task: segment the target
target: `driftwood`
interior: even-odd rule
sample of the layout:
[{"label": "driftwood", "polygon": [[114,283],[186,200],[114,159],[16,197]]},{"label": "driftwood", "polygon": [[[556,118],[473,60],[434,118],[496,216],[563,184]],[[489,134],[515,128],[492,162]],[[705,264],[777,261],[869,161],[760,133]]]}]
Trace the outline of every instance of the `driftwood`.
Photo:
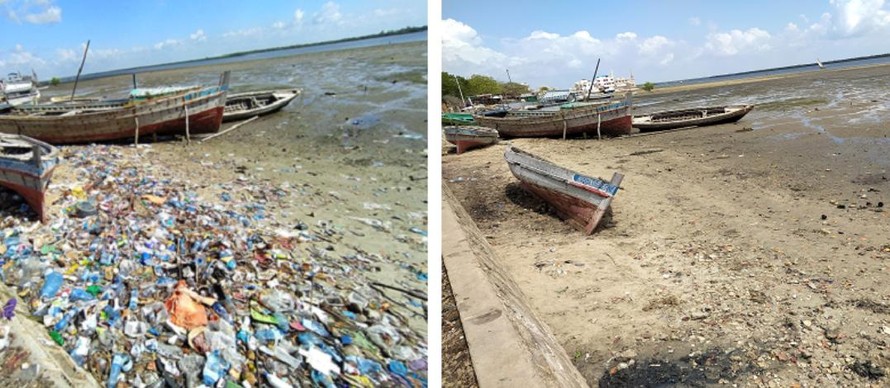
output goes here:
[{"label": "driftwood", "polygon": [[255,116],[251,118],[240,123],[236,124],[229,128],[223,131],[206,137],[201,140],[203,142],[219,136],[229,132],[241,126],[257,119],[260,116]]}]

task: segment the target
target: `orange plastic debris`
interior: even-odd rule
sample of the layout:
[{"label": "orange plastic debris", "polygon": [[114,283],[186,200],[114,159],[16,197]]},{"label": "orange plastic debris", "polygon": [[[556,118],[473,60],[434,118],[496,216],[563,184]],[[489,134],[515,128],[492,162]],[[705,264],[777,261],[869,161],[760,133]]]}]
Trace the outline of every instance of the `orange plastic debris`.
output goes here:
[{"label": "orange plastic debris", "polygon": [[190,330],[197,327],[206,326],[208,322],[206,310],[200,301],[193,298],[194,293],[188,289],[185,281],[180,280],[177,285],[173,293],[165,302],[165,306],[170,317],[170,321],[176,325]]}]

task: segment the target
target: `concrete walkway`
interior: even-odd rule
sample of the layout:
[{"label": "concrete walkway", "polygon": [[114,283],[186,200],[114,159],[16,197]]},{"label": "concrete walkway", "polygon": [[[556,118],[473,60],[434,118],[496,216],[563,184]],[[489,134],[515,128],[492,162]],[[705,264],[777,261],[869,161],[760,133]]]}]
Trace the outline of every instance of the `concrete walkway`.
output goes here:
[{"label": "concrete walkway", "polygon": [[492,387],[588,387],[587,383],[572,363],[547,326],[536,317],[528,305],[522,292],[511,277],[500,267],[500,261],[475,224],[445,184],[443,184],[442,223],[443,237],[442,241],[443,259],[457,304],[479,386],[483,388]]}]

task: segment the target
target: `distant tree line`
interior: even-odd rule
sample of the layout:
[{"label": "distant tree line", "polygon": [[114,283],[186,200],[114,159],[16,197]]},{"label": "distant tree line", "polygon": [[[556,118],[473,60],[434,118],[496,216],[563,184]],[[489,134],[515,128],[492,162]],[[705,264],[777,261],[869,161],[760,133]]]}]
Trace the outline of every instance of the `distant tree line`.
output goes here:
[{"label": "distant tree line", "polygon": [[499,82],[493,78],[488,76],[475,74],[467,78],[446,72],[442,72],[442,95],[443,101],[450,102],[454,99],[460,100],[461,92],[464,98],[472,96],[487,94],[498,95],[502,95],[507,98],[517,98],[521,95],[530,92],[529,86],[514,82]]}]

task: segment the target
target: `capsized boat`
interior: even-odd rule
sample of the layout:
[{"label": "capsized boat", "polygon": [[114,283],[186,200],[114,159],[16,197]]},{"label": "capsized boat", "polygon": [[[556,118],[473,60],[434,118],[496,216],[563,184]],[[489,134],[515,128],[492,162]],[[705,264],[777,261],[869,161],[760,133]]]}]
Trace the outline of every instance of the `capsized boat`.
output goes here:
[{"label": "capsized boat", "polygon": [[712,125],[735,122],[739,120],[753,109],[754,105],[737,105],[733,106],[726,106],[695,108],[681,110],[667,111],[633,117],[633,127],[638,128],[642,132],[665,130],[689,127]]},{"label": "capsized boat", "polygon": [[496,129],[501,137],[505,138],[528,137],[558,137],[575,136],[583,134],[613,136],[629,135],[632,131],[631,120],[632,96],[629,92],[623,100],[600,104],[591,104],[569,109],[561,109],[554,111],[543,111],[529,112],[512,111],[502,118],[476,115],[474,118],[479,125]]},{"label": "capsized boat", "polygon": [[156,134],[162,135],[185,134],[191,135],[217,132],[222,121],[228,87],[229,71],[222,73],[218,86],[188,89],[183,93],[154,98],[150,97],[137,101],[130,99],[81,104],[54,104],[13,107],[0,117],[0,133],[20,134],[52,144],[86,143],[130,139]]},{"label": "capsized boat", "polygon": [[302,89],[291,89],[287,90],[271,90],[241,93],[229,95],[226,100],[225,111],[223,117],[223,121],[227,122],[241,120],[256,116],[263,115],[275,112],[281,109],[302,93]]},{"label": "capsized boat", "polygon": [[5,134],[0,133],[0,185],[8,188],[21,195],[28,204],[38,215],[41,222],[47,221],[44,206],[45,192],[49,184],[53,171],[59,162],[58,149],[48,144],[25,136]]},{"label": "capsized boat", "polygon": [[616,172],[608,182],[601,179],[584,175],[556,165],[540,157],[511,146],[505,153],[505,158],[511,171],[525,189],[551,205],[561,218],[588,235],[592,233],[609,209],[612,200],[618,191],[623,175]]},{"label": "capsized boat", "polygon": [[443,128],[447,141],[457,146],[457,153],[460,154],[470,149],[475,148],[482,147],[493,144],[497,142],[498,134],[496,130],[484,127],[476,126],[447,126]]}]

